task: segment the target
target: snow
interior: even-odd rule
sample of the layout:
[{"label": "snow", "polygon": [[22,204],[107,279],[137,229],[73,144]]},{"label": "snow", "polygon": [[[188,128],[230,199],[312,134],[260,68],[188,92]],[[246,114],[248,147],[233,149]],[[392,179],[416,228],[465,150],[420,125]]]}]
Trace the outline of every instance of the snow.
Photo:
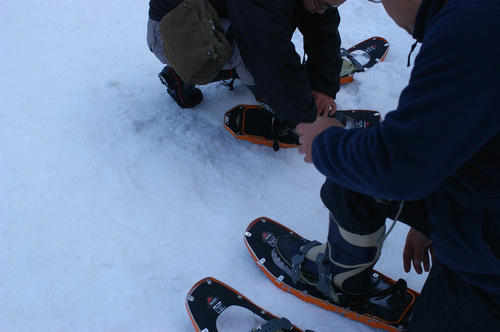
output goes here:
[{"label": "snow", "polygon": [[[276,151],[234,139],[222,126],[223,113],[238,104],[255,104],[250,92],[238,81],[233,92],[219,84],[203,85],[204,101],[194,109],[182,110],[172,101],[156,77],[162,66],[149,51],[145,41],[148,1],[1,1],[0,71],[0,331],[193,331],[184,306],[185,296],[194,283],[206,276],[215,277],[237,289],[260,306],[277,315],[287,317],[297,326],[318,331],[372,331],[369,327],[304,302],[274,287],[254,263],[243,243],[244,230],[251,221],[261,216],[273,218],[309,238],[325,241],[328,215],[319,198],[319,190],[325,178],[294,149]],[[405,66],[412,39],[385,14],[382,5],[363,0],[348,2],[340,7],[342,17],[341,34],[346,48],[373,35],[384,36],[392,45],[385,61],[365,73],[355,75],[355,82],[343,86],[338,96],[339,109],[373,109],[385,114],[396,107],[399,94],[407,83],[411,69]],[[387,240],[377,269],[396,279],[404,276],[412,288],[420,291],[426,276],[403,272],[401,255],[407,227],[399,223]],[[299,51],[302,47],[300,36],[296,34],[293,39]]]}]

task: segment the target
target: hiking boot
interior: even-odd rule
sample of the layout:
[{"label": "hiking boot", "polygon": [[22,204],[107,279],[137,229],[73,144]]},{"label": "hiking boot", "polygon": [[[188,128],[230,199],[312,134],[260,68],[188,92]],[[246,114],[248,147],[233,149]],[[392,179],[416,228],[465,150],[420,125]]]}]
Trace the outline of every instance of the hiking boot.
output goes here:
[{"label": "hiking boot", "polygon": [[189,108],[193,107],[201,102],[203,98],[203,95],[201,91],[193,85],[185,83],[175,72],[170,66],[165,66],[161,72],[158,75],[161,82],[163,84],[167,87],[167,92],[181,108]]},{"label": "hiking boot", "polygon": [[[275,261],[292,279],[294,283],[298,281],[313,285],[327,297],[335,301],[335,294],[339,291],[352,298],[362,298],[371,292],[373,288],[372,277],[372,269],[381,254],[382,240],[385,233],[385,225],[373,233],[361,235],[346,231],[331,218],[328,239],[328,243],[322,244],[317,241],[311,241],[292,234],[279,236],[274,250]],[[276,257],[281,263],[276,262]]]}]

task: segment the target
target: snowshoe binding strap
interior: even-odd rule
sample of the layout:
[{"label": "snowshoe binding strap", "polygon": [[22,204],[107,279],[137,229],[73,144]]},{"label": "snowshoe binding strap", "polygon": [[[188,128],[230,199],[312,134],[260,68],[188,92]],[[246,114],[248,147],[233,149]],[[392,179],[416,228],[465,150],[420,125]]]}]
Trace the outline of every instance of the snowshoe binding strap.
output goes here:
[{"label": "snowshoe binding strap", "polygon": [[220,81],[220,85],[221,84],[224,86],[228,87],[230,91],[233,91],[234,89],[234,83],[236,79],[234,78],[232,78],[230,82],[228,82],[225,80]]},{"label": "snowshoe binding strap", "polygon": [[304,261],[306,252],[311,249],[311,248],[322,244],[319,242],[314,240],[300,248],[300,254],[295,254],[291,260],[292,265],[290,273],[290,277],[292,278],[292,282],[295,284],[300,280],[309,284],[315,285],[317,290],[321,292],[326,298],[330,298],[334,301],[338,301],[338,297],[336,294],[332,284],[332,275],[326,268],[330,265],[325,263],[325,254],[321,252],[317,254],[315,261],[318,271],[318,280],[315,282],[310,281],[304,276],[300,270],[300,267]]},{"label": "snowshoe binding strap", "polygon": [[281,332],[289,330],[292,330],[293,327],[291,323],[288,319],[284,318],[279,318],[281,319],[272,319],[261,325],[259,325],[250,331],[251,332]]},{"label": "snowshoe binding strap", "polygon": [[305,253],[310,249],[315,246],[321,245],[321,243],[317,241],[311,241],[305,245],[300,248],[300,253],[294,255],[291,260],[292,265],[290,273],[290,277],[292,278],[292,282],[295,284],[301,279],[300,268],[300,267],[304,261],[305,257]]},{"label": "snowshoe binding strap", "polygon": [[288,124],[282,121],[273,113],[272,128],[272,134],[274,142],[273,145],[273,150],[278,151],[280,147],[279,143],[284,137],[287,140],[291,140],[295,142],[295,144],[299,145],[299,136],[296,130],[296,127]]},{"label": "snowshoe binding strap", "polygon": [[364,66],[356,60],[354,56],[349,53],[345,48],[341,48],[340,51],[341,51],[341,55],[346,57],[349,61],[351,61],[358,72],[362,72],[365,71]]},{"label": "snowshoe binding strap", "polygon": [[319,253],[316,258],[316,262],[318,269],[318,281],[316,285],[316,287],[325,297],[329,297],[331,293],[332,287],[331,288],[332,282],[332,278],[331,273],[327,273],[326,269],[325,267],[330,265],[327,265],[323,264],[325,255],[324,253]]},{"label": "snowshoe binding strap", "polygon": [[391,294],[399,291],[400,292],[405,292],[407,289],[407,282],[403,279],[399,279],[395,284],[388,288],[387,289],[369,294],[369,298],[382,297],[386,297]]}]

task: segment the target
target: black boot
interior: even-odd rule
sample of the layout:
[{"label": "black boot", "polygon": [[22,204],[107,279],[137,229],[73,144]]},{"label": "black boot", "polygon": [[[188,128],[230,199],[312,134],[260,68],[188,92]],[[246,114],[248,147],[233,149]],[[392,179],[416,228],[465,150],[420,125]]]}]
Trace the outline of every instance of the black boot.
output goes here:
[{"label": "black boot", "polygon": [[163,84],[167,87],[167,91],[177,104],[182,108],[189,108],[193,107],[201,102],[203,98],[203,95],[201,91],[193,85],[183,82],[181,78],[177,75],[171,67],[165,66],[161,72],[158,75],[161,82]]},{"label": "black boot", "polygon": [[328,258],[332,265],[333,284],[340,288],[345,292],[354,295],[361,295],[369,293],[373,289],[372,278],[372,273],[373,267],[380,257],[382,248],[386,233],[386,229],[385,225],[376,230],[369,233],[361,234],[344,229],[330,214],[330,224],[328,238],[328,245],[326,250]]},{"label": "black boot", "polygon": [[295,282],[299,281],[312,284],[327,297],[332,298],[331,294],[339,290],[345,295],[352,299],[361,298],[370,293],[373,288],[372,281],[372,269],[380,255],[385,232],[385,225],[373,233],[361,235],[349,232],[342,227],[331,217],[328,242],[324,244],[314,241],[307,240],[294,235],[286,235],[278,237],[275,249],[276,255],[283,263],[284,270],[290,275]]}]

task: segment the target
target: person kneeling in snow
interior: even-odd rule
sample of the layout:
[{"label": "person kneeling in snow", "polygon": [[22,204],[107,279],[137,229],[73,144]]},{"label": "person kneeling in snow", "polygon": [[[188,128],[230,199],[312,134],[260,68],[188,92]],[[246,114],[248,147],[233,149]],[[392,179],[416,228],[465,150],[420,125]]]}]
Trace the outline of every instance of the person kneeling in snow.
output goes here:
[{"label": "person kneeling in snow", "polygon": [[[265,2],[252,0],[207,0],[217,13],[226,36],[232,46],[233,54],[216,77],[211,81],[218,81],[237,77],[249,88],[256,98],[266,109],[271,110],[281,120],[292,125],[302,122],[313,122],[319,113],[334,113],[336,108],[335,98],[340,86],[339,77],[342,65],[338,27],[341,18],[336,7],[346,0],[306,0],[272,1]],[[160,32],[160,22],[181,3],[181,0],[151,0],[150,5],[147,38],[149,48],[165,66],[160,75],[161,80],[167,87],[168,92],[180,107],[187,108],[197,105],[203,98],[201,91],[193,84],[188,84],[182,80],[169,63],[165,54],[162,36]],[[309,60],[303,65],[291,39],[297,27],[304,36],[304,49]]]},{"label": "person kneeling in snow", "polygon": [[[336,119],[320,116],[314,123],[302,123],[297,126],[301,144],[299,150],[327,179],[321,190],[321,198],[330,211],[329,230],[326,243],[309,249],[301,266],[302,274],[316,274],[315,253],[324,251],[333,285],[358,299],[371,292],[371,271],[381,253],[386,218],[402,221],[412,227],[408,234],[403,254],[404,269],[409,272],[412,263],[418,273],[429,269],[431,258],[435,256],[430,272],[417,303],[408,331],[491,331],[500,328],[500,110],[498,104],[498,81],[500,74],[499,66],[492,66],[500,52],[500,2],[496,0],[381,0],[388,14],[422,44],[407,87],[402,91],[397,109],[389,113],[381,124],[366,130],[344,129]],[[282,259],[288,261],[309,244],[297,238],[286,236],[278,238],[276,247],[282,254]],[[467,45],[472,42],[480,52],[472,52]]]}]

